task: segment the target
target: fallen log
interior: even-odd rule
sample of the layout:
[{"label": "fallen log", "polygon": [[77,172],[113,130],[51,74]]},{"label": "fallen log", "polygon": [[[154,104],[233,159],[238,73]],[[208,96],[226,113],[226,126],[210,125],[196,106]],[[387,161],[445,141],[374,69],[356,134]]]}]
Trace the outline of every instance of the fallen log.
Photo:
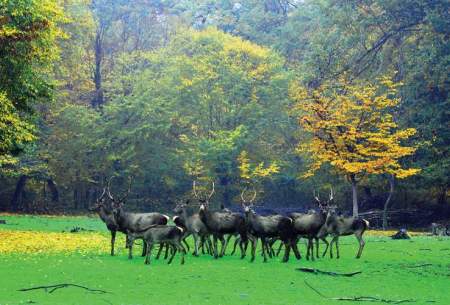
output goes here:
[{"label": "fallen log", "polygon": [[295,270],[298,270],[304,272],[318,274],[322,274],[334,276],[343,276],[350,277],[362,273],[362,271],[358,271],[350,273],[340,273],[329,271],[323,271],[318,269],[312,268],[298,268]]}]

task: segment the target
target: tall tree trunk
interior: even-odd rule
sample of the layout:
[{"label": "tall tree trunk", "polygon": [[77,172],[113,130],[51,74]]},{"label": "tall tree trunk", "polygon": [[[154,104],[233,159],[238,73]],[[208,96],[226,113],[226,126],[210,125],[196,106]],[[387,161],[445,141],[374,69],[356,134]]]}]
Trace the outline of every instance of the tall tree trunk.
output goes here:
[{"label": "tall tree trunk", "polygon": [[94,74],[95,94],[93,99],[91,103],[93,107],[101,106],[105,100],[103,98],[102,79],[101,69],[103,57],[103,50],[102,46],[103,38],[103,30],[104,32],[103,26],[100,25],[96,33],[94,48],[95,54],[95,69]]},{"label": "tall tree trunk", "polygon": [[357,183],[356,179],[354,175],[353,174],[350,178],[351,183],[352,187],[352,191],[353,209],[353,216],[356,217],[358,216],[358,207],[357,188]]},{"label": "tall tree trunk", "polygon": [[47,184],[49,188],[52,195],[52,202],[58,202],[59,200],[59,193],[56,185],[54,181],[50,178],[48,179],[47,180]]},{"label": "tall tree trunk", "polygon": [[386,230],[388,225],[387,217],[387,213],[390,201],[394,192],[395,180],[393,175],[389,175],[388,178],[390,189],[389,194],[385,202],[383,212],[383,217],[382,224],[383,230]]},{"label": "tall tree trunk", "polygon": [[229,208],[231,205],[231,198],[229,188],[229,181],[228,177],[221,177],[220,179],[220,183],[223,188],[223,195],[222,200],[223,198],[223,203],[224,207]]},{"label": "tall tree trunk", "polygon": [[19,206],[19,202],[22,196],[23,191],[25,187],[28,178],[29,177],[25,175],[21,175],[17,183],[15,191],[11,201],[11,210],[13,211],[17,211]]}]

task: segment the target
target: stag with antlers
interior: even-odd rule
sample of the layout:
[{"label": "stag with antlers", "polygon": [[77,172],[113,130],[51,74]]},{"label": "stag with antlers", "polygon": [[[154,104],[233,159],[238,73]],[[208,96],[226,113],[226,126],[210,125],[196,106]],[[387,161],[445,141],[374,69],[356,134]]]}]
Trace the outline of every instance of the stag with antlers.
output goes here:
[{"label": "stag with antlers", "polygon": [[355,258],[360,258],[365,244],[365,242],[362,237],[364,233],[369,227],[369,223],[367,220],[357,217],[350,217],[338,216],[336,213],[337,205],[327,206],[327,213],[325,222],[317,234],[317,237],[322,238],[328,235],[332,235],[332,239],[330,243],[330,257],[333,257],[332,247],[335,243],[336,251],[336,257],[339,258],[339,249],[338,242],[340,236],[346,236],[354,234],[358,241],[359,245],[358,251]]},{"label": "stag with antlers", "polygon": [[[313,261],[314,259],[314,244],[313,240],[317,241],[316,242],[316,257],[319,258],[319,239],[318,234],[320,230],[325,223],[326,220],[328,207],[333,200],[333,191],[331,187],[329,199],[327,201],[323,201],[319,198],[319,194],[316,195],[315,190],[313,193],[314,198],[319,208],[319,212],[313,211],[307,214],[301,213],[292,213],[288,215],[293,219],[294,223],[293,225],[294,231],[297,237],[302,237],[308,239],[307,248],[307,253],[306,257],[309,261],[310,256]],[[327,251],[329,244],[324,235],[319,238],[326,244],[326,248],[322,256],[324,256]]]},{"label": "stag with antlers", "polygon": [[118,224],[114,216],[111,201],[107,202],[108,200],[106,193],[107,188],[105,186],[101,195],[96,201],[94,206],[88,209],[92,212],[96,212],[104,223],[111,234],[111,256],[115,256],[114,255],[115,240],[117,231],[122,232],[126,234],[125,230],[122,230]]},{"label": "stag with antlers", "polygon": [[268,242],[268,238],[279,238],[285,246],[285,254],[282,262],[287,262],[289,259],[289,253],[291,248],[292,248],[297,258],[299,258],[299,253],[295,243],[295,237],[292,233],[292,219],[281,215],[277,215],[263,216],[256,214],[253,208],[257,193],[255,189],[253,195],[249,200],[245,200],[245,193],[247,189],[245,188],[241,194],[242,206],[245,212],[248,232],[248,237],[252,244],[251,258],[251,262],[254,262],[257,243],[258,239],[261,239],[262,245],[262,250],[264,262],[268,261],[267,260],[266,252],[269,247]]},{"label": "stag with antlers", "polygon": [[211,251],[212,245],[209,236],[210,234],[206,226],[202,221],[200,217],[199,213],[192,213],[190,210],[190,200],[186,200],[175,207],[174,211],[178,216],[174,216],[174,221],[180,221],[180,224],[176,224],[181,226],[181,222],[186,229],[186,233],[192,235],[194,239],[194,250],[193,255],[198,257],[199,247],[202,247],[203,251],[203,246],[206,241],[208,247]]},{"label": "stag with antlers", "polygon": [[[245,258],[245,253],[243,245],[247,240],[247,236],[246,225],[244,217],[240,214],[227,211],[211,211],[209,208],[209,202],[214,192],[214,182],[212,182],[212,189],[209,195],[205,196],[201,196],[197,191],[196,186],[196,181],[193,182],[193,191],[194,195],[198,200],[200,204],[199,215],[201,220],[206,226],[208,230],[213,236],[213,246],[214,258],[223,257],[227,244],[224,235],[228,234],[239,235],[241,241],[239,244],[241,252],[241,258]],[[217,240],[221,240],[222,247],[219,255],[218,251]]]},{"label": "stag with antlers", "polygon": [[[131,191],[132,180],[130,176],[128,189],[125,194],[120,197],[115,197],[111,194],[110,187],[110,183],[112,179],[109,180],[107,190],[107,194],[110,199],[113,203],[113,212],[114,218],[119,227],[128,235],[130,233],[135,233],[141,231],[146,228],[152,225],[166,225],[170,217],[166,215],[157,212],[151,213],[134,213],[126,212],[123,207],[128,196]],[[129,244],[129,258],[132,259],[132,244]],[[145,239],[144,241],[143,256],[145,255],[146,248]]]}]

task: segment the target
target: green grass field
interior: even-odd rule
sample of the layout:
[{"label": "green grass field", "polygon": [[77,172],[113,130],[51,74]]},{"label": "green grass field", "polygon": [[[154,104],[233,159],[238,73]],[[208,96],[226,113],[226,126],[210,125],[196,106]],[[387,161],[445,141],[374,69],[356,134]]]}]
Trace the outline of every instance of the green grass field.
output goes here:
[{"label": "green grass field", "polygon": [[[254,263],[250,263],[248,258],[240,260],[238,256],[228,256],[217,260],[205,255],[197,258],[188,254],[185,265],[180,265],[178,255],[171,265],[152,259],[152,265],[143,265],[143,258],[137,256],[131,261],[127,259],[123,237],[117,241],[117,256],[111,257],[108,253],[108,232],[99,219],[86,217],[43,217],[2,215],[0,219],[6,220],[6,224],[0,225],[0,304],[115,304],[135,305],[140,304],[283,304],[367,304],[372,302],[331,300],[326,298],[370,296],[391,301],[410,300],[402,304],[450,304],[450,239],[424,236],[417,236],[409,240],[395,241],[373,232],[366,239],[366,247],[360,261],[353,258],[358,248],[354,237],[341,238],[341,259],[322,258],[314,262],[292,259],[286,264],[281,263],[279,258],[272,259],[266,264],[259,255]],[[70,250],[73,244],[67,245],[67,250],[47,251],[47,232],[55,232],[56,242],[66,242],[63,237],[78,243],[78,238],[94,238],[91,243],[101,243],[101,250],[82,249]],[[51,293],[41,290],[22,292],[18,289],[63,283],[70,283],[103,290],[108,293],[89,292],[75,287],[61,288]],[[312,274],[296,271],[297,267],[307,267],[336,272],[363,272],[352,277],[335,277],[327,275]],[[35,248],[19,247],[16,243],[31,243],[44,249],[34,252]],[[69,233],[70,229],[77,226],[93,231]],[[308,284],[321,292],[323,297],[306,285]],[[136,246],[135,254],[139,254],[141,247]],[[300,244],[301,252],[305,251],[304,245]],[[43,236],[42,241],[35,236]]]}]

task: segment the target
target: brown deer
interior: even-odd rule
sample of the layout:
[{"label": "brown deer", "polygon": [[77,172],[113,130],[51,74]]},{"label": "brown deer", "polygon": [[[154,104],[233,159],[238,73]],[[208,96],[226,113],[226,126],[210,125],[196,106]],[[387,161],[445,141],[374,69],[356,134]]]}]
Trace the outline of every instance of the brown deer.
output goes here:
[{"label": "brown deer", "polygon": [[352,217],[338,216],[336,213],[337,205],[327,206],[327,214],[326,219],[324,224],[320,230],[317,235],[318,238],[323,238],[328,235],[332,235],[332,239],[330,243],[330,257],[333,258],[332,247],[334,243],[336,246],[336,258],[339,258],[339,249],[338,242],[340,236],[346,236],[354,234],[357,239],[359,244],[359,248],[357,253],[356,258],[360,258],[365,244],[365,242],[362,237],[364,233],[369,227],[369,223],[367,220],[357,217]]},{"label": "brown deer", "polygon": [[264,262],[267,262],[266,251],[268,251],[271,256],[268,243],[268,238],[279,238],[285,246],[285,254],[282,262],[288,262],[290,249],[292,248],[296,257],[300,259],[300,255],[295,243],[295,236],[293,233],[293,222],[291,218],[280,215],[261,216],[256,214],[252,207],[257,194],[255,190],[253,196],[250,200],[246,200],[244,196],[245,195],[246,187],[241,194],[242,206],[245,212],[248,233],[248,237],[252,244],[251,258],[251,262],[254,262],[257,242],[258,238],[261,239],[262,245],[262,251]]},{"label": "brown deer", "polygon": [[[214,182],[212,182],[212,190],[208,196],[200,197],[196,190],[196,183],[194,180],[193,185],[193,189],[194,195],[198,200],[200,204],[199,215],[201,220],[206,226],[208,230],[213,236],[213,246],[214,258],[223,257],[226,247],[226,241],[223,235],[230,234],[239,234],[240,238],[241,259],[245,257],[245,252],[242,245],[247,242],[247,235],[245,219],[241,214],[221,211],[211,211],[209,208],[209,201],[214,193]],[[222,244],[220,255],[218,252],[217,240],[220,240]]]},{"label": "brown deer", "polygon": [[[131,233],[138,232],[149,226],[154,225],[166,225],[170,217],[166,215],[157,212],[151,213],[134,213],[126,212],[123,208],[125,202],[131,190],[132,179],[130,178],[127,192],[123,196],[118,199],[114,198],[110,191],[110,183],[112,179],[109,180],[107,190],[107,194],[110,199],[113,203],[113,212],[114,218],[116,222],[121,229],[126,232],[127,236]],[[132,256],[132,244],[128,244],[131,245],[129,249],[129,257],[131,260]],[[143,257],[147,248],[144,240]]]}]

